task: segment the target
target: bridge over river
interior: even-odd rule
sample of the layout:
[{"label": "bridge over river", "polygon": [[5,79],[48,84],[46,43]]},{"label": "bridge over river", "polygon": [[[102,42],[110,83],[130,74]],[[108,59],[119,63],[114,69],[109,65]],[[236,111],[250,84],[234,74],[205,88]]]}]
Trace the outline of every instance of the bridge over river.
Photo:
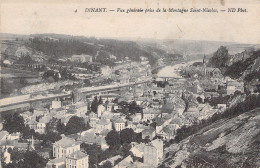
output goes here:
[{"label": "bridge over river", "polygon": [[[59,98],[63,98],[70,97],[72,96],[72,92],[63,92],[65,93],[61,93],[53,94],[49,93],[44,95],[35,95],[35,96],[32,94],[23,95],[12,97],[1,99],[0,100],[0,113],[12,110],[23,107],[25,105],[27,105],[34,102],[48,100],[53,100]],[[141,81],[125,83],[121,84],[114,84],[102,86],[92,87],[86,87],[77,89],[77,92],[79,92],[86,96],[86,95],[90,95],[92,94],[106,92],[110,91],[117,90],[124,87],[130,87],[134,85],[137,85],[146,83],[151,82],[152,79],[150,77],[149,79],[145,79]]]}]

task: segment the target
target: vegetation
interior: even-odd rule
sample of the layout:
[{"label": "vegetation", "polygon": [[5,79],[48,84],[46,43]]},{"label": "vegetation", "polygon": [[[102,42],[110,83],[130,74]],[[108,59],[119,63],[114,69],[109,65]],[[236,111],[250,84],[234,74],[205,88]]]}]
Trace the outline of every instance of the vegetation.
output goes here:
[{"label": "vegetation", "polygon": [[120,136],[118,132],[114,130],[113,130],[109,132],[105,138],[106,142],[109,146],[110,148],[114,148],[118,149],[120,146]]},{"label": "vegetation", "polygon": [[48,35],[57,40],[53,40],[45,37],[49,34],[45,34],[43,35],[37,35],[30,39],[25,45],[29,47],[36,51],[39,51],[46,55],[51,56],[54,60],[65,56],[69,57],[75,54],[86,54],[94,56],[93,60],[101,63],[107,65],[113,66],[114,60],[110,60],[110,55],[114,55],[118,60],[124,60],[127,56],[130,60],[139,61],[141,56],[148,57],[150,63],[154,64],[157,60],[152,56],[153,52],[161,52],[161,50],[153,48],[148,50],[144,49],[135,42],[129,41],[123,41],[107,39],[99,39],[82,37],[68,36],[52,34]]},{"label": "vegetation", "polygon": [[210,59],[208,64],[210,65],[208,66],[212,66],[218,68],[222,68],[227,67],[227,63],[229,58],[228,49],[226,47],[222,46],[212,55],[214,56]]},{"label": "vegetation", "polygon": [[89,129],[89,126],[88,128],[86,123],[85,125],[84,118],[76,116],[72,116],[68,122],[65,128],[65,134],[73,134]]},{"label": "vegetation", "polygon": [[175,142],[177,142],[177,143],[191,135],[196,133],[202,129],[203,128],[219,120],[227,118],[232,118],[237,116],[243,113],[247,112],[256,108],[260,107],[260,94],[251,94],[246,97],[245,101],[238,104],[227,109],[223,113],[219,113],[215,114],[210,118],[206,120],[203,120],[199,123],[195,123],[191,126],[183,126],[181,129],[177,130],[176,136],[175,138]]},{"label": "vegetation", "polygon": [[[254,60],[258,58],[259,56],[260,58],[260,50],[253,52],[253,55],[245,60],[242,60],[235,63],[228,67],[227,68],[227,69],[224,74],[224,75],[229,76],[236,79],[242,76],[243,72],[249,68],[254,62]],[[247,77],[248,78],[247,80],[251,78],[249,77],[251,76]]]},{"label": "vegetation", "polygon": [[110,147],[111,148],[116,149],[120,148],[120,146],[128,145],[132,142],[136,142],[140,143],[141,142],[145,142],[142,139],[141,133],[135,133],[132,128],[127,128],[119,132],[113,130],[108,133],[105,139],[107,143]]},{"label": "vegetation", "polygon": [[[125,157],[131,154],[130,149],[130,145],[124,145],[119,148],[110,148],[104,151],[101,150],[100,146],[98,146],[94,144],[92,145],[83,143],[82,145],[81,143],[81,149],[85,150],[89,155],[89,166],[90,168],[94,168],[97,167],[97,164],[104,160],[105,160],[114,156],[119,155]],[[106,167],[104,166],[108,164],[106,164],[101,167]]]},{"label": "vegetation", "polygon": [[36,168],[34,167],[40,168],[44,168],[46,166],[47,160],[46,160],[34,151],[28,151],[22,152],[24,151],[18,151],[18,150],[14,148],[15,149],[11,150],[11,157],[12,163],[6,164],[3,165],[3,168],[15,168],[19,167],[30,168]]},{"label": "vegetation", "polygon": [[258,79],[256,80],[260,81],[260,70],[256,71],[253,71],[253,72],[246,75],[244,79],[246,82],[250,82],[254,79]]},{"label": "vegetation", "polygon": [[6,114],[8,115],[4,116],[3,129],[10,133],[23,132],[25,128],[24,120],[22,116],[21,116],[17,113],[13,113],[15,114]]},{"label": "vegetation", "polygon": [[121,108],[119,111],[121,111],[119,112],[127,116],[128,117],[136,113],[142,113],[143,110],[142,109],[139,105],[137,105],[135,101],[130,102],[130,103],[123,101],[122,101],[118,103]]}]

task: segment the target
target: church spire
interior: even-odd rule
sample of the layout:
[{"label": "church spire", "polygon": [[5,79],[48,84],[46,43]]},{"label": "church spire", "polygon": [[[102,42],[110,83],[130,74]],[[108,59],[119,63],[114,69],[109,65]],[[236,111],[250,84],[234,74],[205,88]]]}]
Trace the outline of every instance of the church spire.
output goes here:
[{"label": "church spire", "polygon": [[206,57],[204,53],[203,62],[204,66],[206,63]]},{"label": "church spire", "polygon": [[35,150],[34,142],[34,138],[32,134],[31,144],[30,148],[33,150]]}]

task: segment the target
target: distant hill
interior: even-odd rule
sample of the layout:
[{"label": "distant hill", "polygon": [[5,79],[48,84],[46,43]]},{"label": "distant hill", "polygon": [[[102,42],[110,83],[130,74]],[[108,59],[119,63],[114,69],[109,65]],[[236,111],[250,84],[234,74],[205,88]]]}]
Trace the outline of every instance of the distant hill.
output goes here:
[{"label": "distant hill", "polygon": [[[144,39],[138,41],[131,39],[106,39],[91,37],[77,36],[58,34],[37,34],[27,35],[5,34],[1,34],[2,42],[7,44],[10,50],[14,49],[11,47],[10,42],[17,44],[16,48],[23,45],[29,48],[29,50],[34,50],[50,57],[54,59],[67,58],[74,54],[88,54],[99,58],[97,59],[101,61],[103,57],[115,56],[117,60],[123,60],[127,57],[131,60],[139,60],[141,56],[147,57],[152,65],[156,63],[159,58],[165,58],[167,62],[182,60],[195,60],[202,59],[205,54],[207,58],[211,58],[215,51],[221,46],[226,46],[228,49],[230,54],[241,52],[249,48],[255,48],[260,47],[260,45],[245,44],[241,44],[226,42],[204,41],[180,40],[166,40]],[[3,54],[4,47],[0,47]],[[97,51],[104,51],[100,53]],[[104,61],[105,63],[110,61]]]},{"label": "distant hill", "polygon": [[213,53],[221,46],[225,46],[229,49],[229,53],[232,54],[244,51],[245,49],[252,48],[260,48],[260,45],[256,44],[242,44],[227,42],[207,41],[202,41],[182,40],[159,40],[155,43],[161,48],[168,51],[168,52],[172,52],[180,54],[187,58],[191,60],[202,59],[205,54],[207,58],[208,58],[212,57]]},{"label": "distant hill", "polygon": [[[76,36],[56,34],[42,34],[24,35],[2,34],[3,39],[2,42],[5,46],[1,48],[1,53],[8,56],[13,57],[15,52],[16,52],[17,48],[22,47],[26,48],[32,51],[32,53],[37,52],[41,53],[54,59],[66,58],[70,57],[75,54],[85,54],[92,55],[95,61],[103,61],[102,63],[106,64],[111,62],[124,60],[127,58],[134,61],[139,61],[141,56],[147,57],[151,64],[151,65],[155,64],[158,58],[163,56],[167,57],[169,55],[161,49],[157,48],[153,46],[146,46],[140,45],[133,41],[123,41],[111,39],[100,39],[92,37]],[[7,52],[6,48],[7,49],[13,52]],[[12,45],[11,43],[17,43],[16,45]],[[111,57],[117,60],[110,59]]]}]

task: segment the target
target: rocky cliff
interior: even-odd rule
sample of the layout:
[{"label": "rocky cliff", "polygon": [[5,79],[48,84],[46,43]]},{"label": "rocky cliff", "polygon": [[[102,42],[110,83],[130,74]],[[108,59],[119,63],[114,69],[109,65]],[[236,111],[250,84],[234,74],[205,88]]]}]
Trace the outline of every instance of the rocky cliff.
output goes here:
[{"label": "rocky cliff", "polygon": [[229,119],[223,119],[216,122],[204,128],[197,133],[190,136],[177,144],[173,144],[165,150],[165,158],[162,163],[161,167],[188,167],[192,168],[201,167],[218,167],[222,168],[226,167],[233,168],[243,167],[247,168],[254,167],[259,167],[260,163],[260,108],[250,111],[233,118]]}]

